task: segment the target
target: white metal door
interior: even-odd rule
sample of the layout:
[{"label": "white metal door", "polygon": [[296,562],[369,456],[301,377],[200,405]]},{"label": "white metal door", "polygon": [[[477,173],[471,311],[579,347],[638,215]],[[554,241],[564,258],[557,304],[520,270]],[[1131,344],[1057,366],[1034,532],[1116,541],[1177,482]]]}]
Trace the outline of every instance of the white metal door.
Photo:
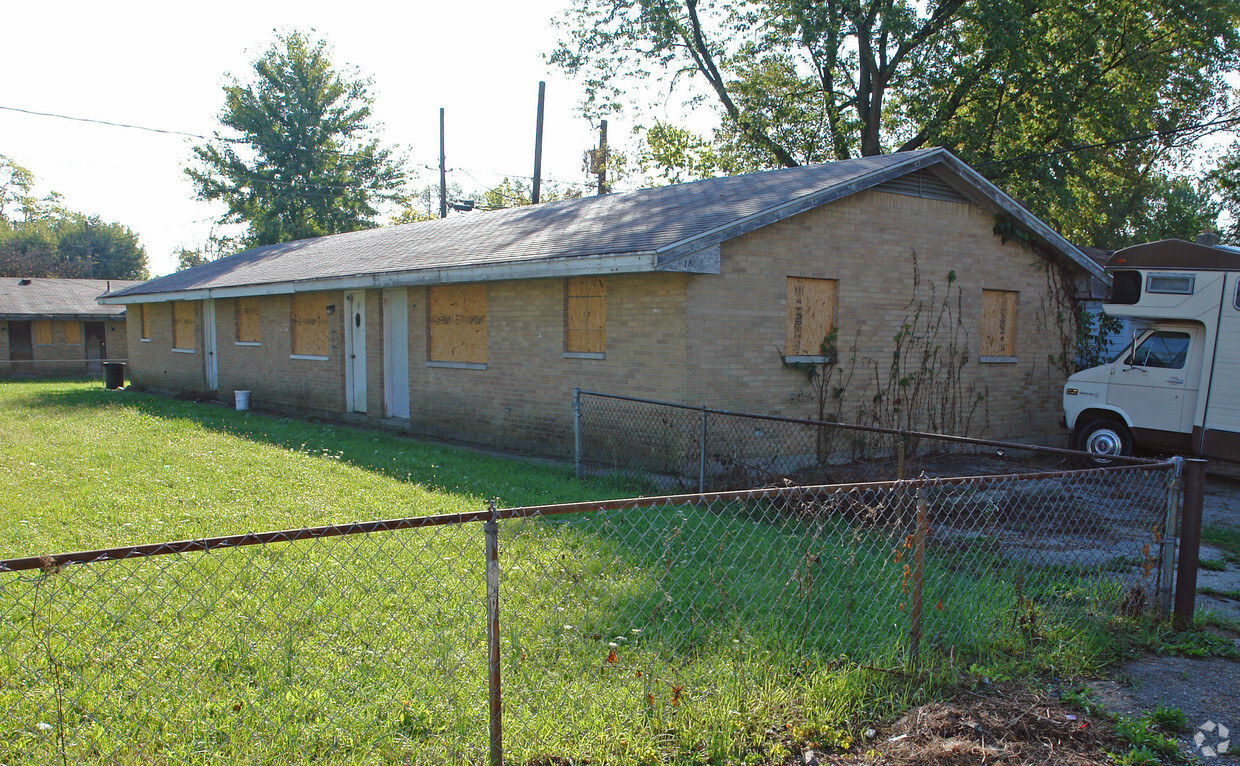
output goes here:
[{"label": "white metal door", "polygon": [[204,352],[206,387],[208,391],[218,390],[217,340],[216,335],[216,315],[214,299],[205,299],[203,308],[204,326]]},{"label": "white metal door", "polygon": [[410,414],[409,362],[408,343],[408,296],[406,288],[392,288],[384,291],[383,329],[384,335],[384,385],[385,409],[387,417],[408,419]]},{"label": "white metal door", "polygon": [[367,412],[366,352],[365,291],[345,293],[345,304],[347,312],[347,325],[345,334],[346,370],[346,400],[349,411],[363,413]]}]

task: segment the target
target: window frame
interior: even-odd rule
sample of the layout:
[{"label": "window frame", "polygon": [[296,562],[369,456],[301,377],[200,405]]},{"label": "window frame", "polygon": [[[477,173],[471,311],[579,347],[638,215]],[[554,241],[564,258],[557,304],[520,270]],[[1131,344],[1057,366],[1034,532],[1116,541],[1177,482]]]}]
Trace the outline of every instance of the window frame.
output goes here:
[{"label": "window frame", "polygon": [[[331,342],[330,330],[331,314],[327,311],[333,296],[326,292],[309,292],[293,293],[289,303],[290,359],[324,361],[330,360]],[[308,336],[304,334],[310,326],[316,327],[315,334],[322,334],[312,348],[308,347]],[[300,315],[307,318],[299,322],[299,308],[304,309],[311,309]]]},{"label": "window frame", "polygon": [[[489,353],[488,317],[489,313],[489,292],[487,283],[455,283],[429,286],[427,294],[426,307],[426,367],[483,370],[487,368]],[[464,350],[445,353],[445,346],[462,339],[470,341]],[[471,305],[476,307],[471,311],[467,308]],[[452,358],[464,355],[469,358]]]},{"label": "window frame", "polygon": [[[570,277],[565,280],[564,347],[562,353],[563,358],[590,359],[605,359],[606,345],[607,290],[604,278],[600,276]],[[573,327],[574,317],[583,317],[584,327]],[[599,327],[591,327],[592,320],[598,320]],[[584,305],[584,310],[575,310],[575,306]],[[602,310],[592,310],[598,307]]]},{"label": "window frame", "polygon": [[[1187,273],[1161,272],[1152,272],[1146,274],[1145,289],[1146,294],[1163,294],[1192,296],[1195,291],[1195,274]],[[1186,289],[1155,289],[1154,284],[1155,280],[1184,280],[1187,284]]]},{"label": "window frame", "polygon": [[[235,327],[234,338],[234,346],[249,346],[256,347],[262,345],[262,330],[261,326],[262,308],[260,299],[255,296],[243,296],[235,299],[234,310],[234,323]],[[242,318],[244,314],[242,307],[244,303],[252,303],[255,311],[254,321],[256,325],[253,339],[242,337],[243,325]]]},{"label": "window frame", "polygon": [[[1020,291],[1015,290],[983,288],[982,291],[978,354],[979,363],[1014,363],[1018,361],[1017,348],[1018,308]],[[987,320],[988,304],[993,298],[1003,302],[999,307],[1000,326],[997,335],[988,332]],[[997,337],[1000,348],[988,347],[988,339]]]},{"label": "window frame", "polygon": [[[812,352],[821,350],[822,344],[837,328],[837,320],[839,296],[839,280],[834,278],[789,275],[785,277],[784,343],[782,350],[783,361],[787,364],[819,364],[831,361],[824,354]],[[798,313],[799,302],[793,299],[799,292],[802,296],[811,285],[813,290],[829,290],[830,296],[826,303],[827,321],[815,323],[822,332],[822,338],[818,340],[816,346],[805,346],[805,331],[797,328],[804,327],[806,317],[819,313],[824,307],[822,303],[804,304]]]},{"label": "window frame", "polygon": [[[31,325],[32,346],[50,346],[55,345],[52,320],[32,320]],[[40,329],[46,329],[46,341],[40,339],[41,334]]]},{"label": "window frame", "polygon": [[[172,301],[171,317],[172,331],[172,339],[171,350],[180,353],[196,353],[197,349],[196,340],[197,320],[198,322],[197,301],[187,300]],[[182,339],[178,337],[179,316],[178,307],[185,311],[191,312],[191,317],[188,323],[190,338],[190,345],[186,346],[179,344]]]}]

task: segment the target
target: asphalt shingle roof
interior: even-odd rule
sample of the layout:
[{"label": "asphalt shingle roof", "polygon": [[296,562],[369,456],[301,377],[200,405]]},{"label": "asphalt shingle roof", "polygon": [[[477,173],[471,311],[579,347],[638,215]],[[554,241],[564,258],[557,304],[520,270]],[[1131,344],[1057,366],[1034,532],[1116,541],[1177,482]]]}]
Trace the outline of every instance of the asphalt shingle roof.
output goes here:
[{"label": "asphalt shingle roof", "polygon": [[487,212],[477,212],[436,220],[353,232],[260,247],[150,281],[122,292],[122,296],[156,295],[208,289],[232,288],[469,267],[482,267],[659,252],[757,216],[778,215],[778,211],[835,190],[904,173],[930,162],[959,162],[943,149],[928,149],[763,172]]},{"label": "asphalt shingle roof", "polygon": [[109,280],[0,277],[0,319],[75,318],[105,318],[118,317],[124,314],[124,306],[96,304],[96,299],[110,288],[113,292],[144,283],[140,281],[124,280]]},{"label": "asphalt shingle roof", "polygon": [[431,221],[386,227],[260,247],[148,282],[125,293],[132,295],[451,267],[481,265],[610,254],[651,252],[815,192],[847,182],[889,166],[908,161],[918,153],[904,153],[743,175],[503,210],[472,213]]}]

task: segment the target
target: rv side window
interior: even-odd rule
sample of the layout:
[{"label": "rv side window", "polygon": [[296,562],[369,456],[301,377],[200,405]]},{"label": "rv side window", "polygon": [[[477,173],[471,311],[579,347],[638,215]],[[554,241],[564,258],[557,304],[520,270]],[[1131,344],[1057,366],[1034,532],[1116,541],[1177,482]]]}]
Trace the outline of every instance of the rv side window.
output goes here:
[{"label": "rv side window", "polygon": [[1126,362],[1130,366],[1154,368],[1182,369],[1185,365],[1190,343],[1189,333],[1158,331],[1146,337],[1137,348],[1134,356],[1130,356]]},{"label": "rv side window", "polygon": [[1233,307],[1240,311],[1240,280],[1237,280],[1235,293],[1233,299]]},{"label": "rv side window", "polygon": [[1150,293],[1176,294],[1193,295],[1195,277],[1188,275],[1150,274],[1147,278],[1146,290]]},{"label": "rv side window", "polygon": [[1111,303],[1129,305],[1135,304],[1139,301],[1141,293],[1141,279],[1140,272],[1128,270],[1123,270],[1114,272],[1112,288]]}]

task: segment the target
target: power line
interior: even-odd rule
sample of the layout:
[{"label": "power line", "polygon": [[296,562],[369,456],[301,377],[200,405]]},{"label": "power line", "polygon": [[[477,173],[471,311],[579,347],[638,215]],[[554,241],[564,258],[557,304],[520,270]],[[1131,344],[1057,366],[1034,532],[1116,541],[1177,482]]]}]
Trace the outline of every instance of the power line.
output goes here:
[{"label": "power line", "polygon": [[1168,136],[1236,123],[1240,123],[1240,117],[1220,119],[1205,123],[1174,129],[1156,131],[1140,135],[1091,144],[1067,147],[1045,153],[1032,153],[1011,158],[974,164],[974,168],[981,168],[1021,161],[1029,159],[1047,158],[1075,152],[1147,140],[1151,138]]},{"label": "power line", "polygon": [[[61,114],[0,105],[0,111],[7,111],[30,115],[105,126],[142,131],[165,135],[178,136],[208,141],[218,141],[226,143],[251,145],[274,149],[288,149],[299,148],[294,145],[268,143],[240,138],[228,138],[172,129],[157,128],[135,124]],[[475,169],[475,172],[532,180],[532,176]],[[350,158],[357,158],[366,156],[327,148],[315,150]],[[548,182],[564,185],[577,186],[590,186],[589,182],[578,182],[544,178]],[[438,166],[414,162],[414,166],[420,169],[438,171]],[[330,188],[345,189],[350,187],[333,186],[318,184],[319,188]],[[282,183],[291,185],[293,182],[268,181],[272,183]],[[448,172],[464,169],[450,168]],[[257,180],[256,176],[249,180]],[[482,183],[474,179],[476,183]]]},{"label": "power line", "polygon": [[[123,123],[93,118],[88,118],[0,105],[0,110],[77,122],[149,132],[158,134],[178,136],[198,139],[206,141],[219,141],[225,143],[250,145],[273,149],[295,149],[300,147],[290,144],[275,144],[240,138],[229,138],[217,135],[212,136],[180,130],[157,128],[128,123]],[[364,158],[368,156],[324,147],[315,150],[348,158]]]}]

